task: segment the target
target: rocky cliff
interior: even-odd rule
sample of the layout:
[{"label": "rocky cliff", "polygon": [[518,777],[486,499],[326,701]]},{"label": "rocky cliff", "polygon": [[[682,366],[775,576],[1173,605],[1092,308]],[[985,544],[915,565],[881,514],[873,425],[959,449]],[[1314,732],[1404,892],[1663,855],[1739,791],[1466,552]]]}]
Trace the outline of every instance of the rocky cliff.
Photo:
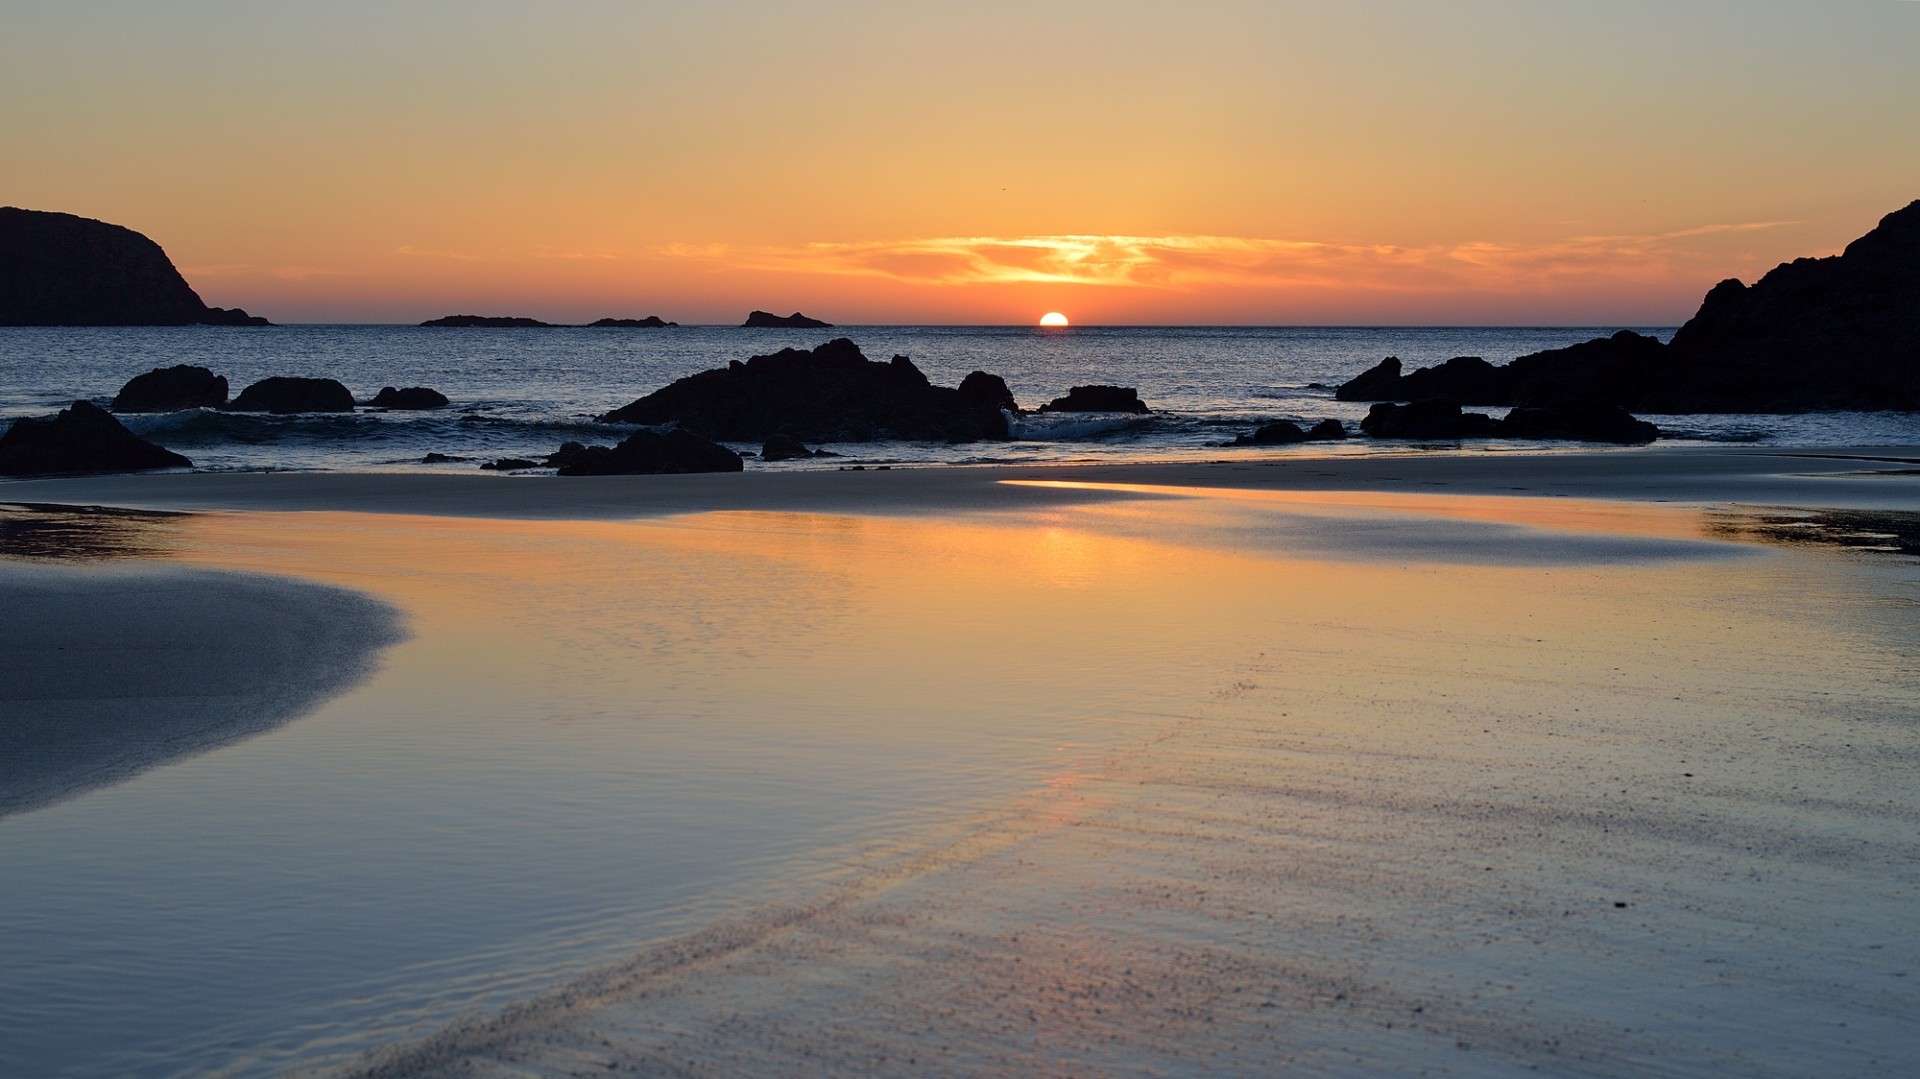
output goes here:
[{"label": "rocky cliff", "polygon": [[0,325],[267,325],[266,321],[238,309],[209,308],[186,282],[157,243],[131,229],[69,214],[0,207]]}]

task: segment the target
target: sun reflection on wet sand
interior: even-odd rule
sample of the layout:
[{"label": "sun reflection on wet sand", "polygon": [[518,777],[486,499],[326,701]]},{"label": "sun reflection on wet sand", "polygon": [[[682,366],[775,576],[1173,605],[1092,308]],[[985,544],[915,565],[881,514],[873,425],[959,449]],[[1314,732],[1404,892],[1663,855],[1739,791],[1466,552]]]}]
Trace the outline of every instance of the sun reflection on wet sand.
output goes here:
[{"label": "sun reflection on wet sand", "polygon": [[[414,632],[371,683],[271,736],[119,789],[129,814],[148,796],[276,836],[306,835],[299,877],[313,902],[365,908],[354,935],[374,965],[337,986],[361,1002],[320,1016],[262,1004],[239,1070],[278,1070],[429,1030],[462,1009],[511,1010],[384,1053],[380,1075],[442,1074],[506,1061],[529,1074],[656,1066],[701,1074],[1000,1074],[1422,1067],[1467,1051],[1480,1072],[1578,1062],[1604,1072],[1655,1055],[1706,1068],[1762,1043],[1808,1069],[1862,1065],[1897,1037],[1903,996],[1864,976],[1868,965],[1920,960],[1902,945],[1869,955],[1848,942],[1897,940],[1912,868],[1890,852],[1920,811],[1897,763],[1920,760],[1911,723],[1913,610],[1892,599],[1915,584],[1909,569],[1727,543],[1699,510],[1525,498],[1258,495],[1154,488],[1153,497],[946,516],[729,511],[627,521],[519,521],[341,513],[202,513],[173,524],[169,561],[305,577],[371,592],[406,609]],[[1854,1016],[1856,1043],[1781,1034],[1801,1015]],[[241,829],[200,838],[243,859],[271,859]],[[302,939],[298,899],[252,896],[285,907],[275,934]],[[287,1030],[331,1028],[323,1045],[288,1042]],[[1846,881],[1845,917],[1818,918]]]},{"label": "sun reflection on wet sand", "polygon": [[[927,667],[927,621],[949,619],[963,596],[991,595],[995,635],[940,659],[973,665],[984,648],[1015,709],[1160,711],[1096,761],[1037,775],[1030,794],[964,826],[926,832],[854,876],[859,885],[689,967],[683,949],[651,949],[503,1020],[452,1032],[384,1058],[397,1074],[436,1074],[495,1058],[539,1074],[602,1062],[709,1072],[1005,1075],[1146,1069],[1263,1072],[1275,1066],[1401,1070],[1468,1053],[1477,1072],[1567,1065],[1606,1072],[1654,1055],[1690,1069],[1741,1058],[1756,1045],[1793,1067],[1865,1065],[1898,1041],[1898,1003],[1865,970],[1892,957],[1849,950],[1846,940],[1889,939],[1912,875],[1891,862],[1883,813],[1920,820],[1910,791],[1878,761],[1920,759],[1910,727],[1889,723],[1913,698],[1910,611],[1878,602],[1881,568],[1685,555],[1712,549],[1699,512],[1515,499],[1447,502],[1448,518],[1549,532],[1568,554],[1555,564],[1489,565],[1446,558],[1393,566],[1234,549],[1209,531],[1242,518],[1204,495],[1185,502],[1071,507],[1025,520],[862,522],[850,620],[901,639],[889,662],[920,667],[881,692],[881,711],[908,712],[956,688]],[[1296,517],[1430,510],[1427,499],[1255,499],[1271,530]],[[764,547],[771,522],[748,516],[701,517],[679,526],[728,534],[696,548]],[[1581,533],[1669,541],[1623,563],[1582,560]],[[1805,915],[1845,880],[1849,913],[1837,938]],[[1793,1021],[1811,1010],[1824,1021],[1853,1016],[1857,1040],[1814,1037]],[[1114,525],[1140,511],[1157,521],[1152,540]],[[1680,952],[1717,962],[1710,993]],[[805,688],[845,698],[830,679]]]}]

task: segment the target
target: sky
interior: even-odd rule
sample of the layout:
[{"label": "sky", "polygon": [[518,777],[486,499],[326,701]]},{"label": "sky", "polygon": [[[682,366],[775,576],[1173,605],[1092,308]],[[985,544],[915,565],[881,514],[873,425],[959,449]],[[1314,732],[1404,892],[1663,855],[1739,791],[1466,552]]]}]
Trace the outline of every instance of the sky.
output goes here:
[{"label": "sky", "polygon": [[206,301],[290,322],[412,322],[449,313],[524,315],[565,322],[653,314],[684,323],[737,323],[749,310],[800,311],[838,323],[1022,324],[1057,309],[1081,324],[1678,324],[1718,279],[1755,277],[1791,257],[1830,254],[1920,193],[1920,3],[1913,0],[1289,0],[866,2],[518,0],[6,0],[0,22],[0,203],[91,216],[137,229],[161,243]]}]

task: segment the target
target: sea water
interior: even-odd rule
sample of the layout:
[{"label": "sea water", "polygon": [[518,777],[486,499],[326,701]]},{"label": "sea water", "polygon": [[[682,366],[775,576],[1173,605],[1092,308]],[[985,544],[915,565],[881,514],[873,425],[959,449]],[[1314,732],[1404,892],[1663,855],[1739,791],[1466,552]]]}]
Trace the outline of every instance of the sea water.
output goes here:
[{"label": "sea water", "polygon": [[[0,328],[0,420],[49,412],[81,397],[105,404],[127,379],[156,367],[199,364],[227,377],[234,391],[273,375],[337,378],[363,401],[385,386],[428,385],[452,399],[445,410],[280,416],[199,411],[122,417],[132,429],[212,470],[297,469],[466,472],[501,456],[540,459],[566,441],[611,445],[633,428],[597,423],[596,417],[687,375],[788,347],[808,348],[844,335],[876,361],[905,354],[937,384],[954,385],[974,369],[1001,375],[1027,410],[1084,383],[1134,386],[1154,411],[1144,416],[1031,414],[1014,419],[1012,441],[959,444],[885,442],[826,446],[842,457],[780,464],[779,468],[840,467],[856,463],[927,464],[1105,462],[1218,458],[1221,444],[1275,418],[1307,424],[1332,416],[1353,428],[1369,406],[1333,400],[1334,388],[1392,354],[1409,369],[1468,354],[1496,362],[1609,334],[1610,327],[1075,327],[1059,331],[1024,327],[851,326],[822,330],[770,330],[727,327],[492,329],[318,325],[263,328]],[[1909,413],[1820,413],[1800,416],[1651,416],[1668,440],[1802,445],[1920,445],[1920,415]],[[1259,449],[1259,454],[1398,451],[1405,443]],[[1639,331],[1666,338],[1671,328],[1643,327]],[[1515,444],[1467,443],[1468,449]],[[428,464],[428,453],[454,459]]]}]

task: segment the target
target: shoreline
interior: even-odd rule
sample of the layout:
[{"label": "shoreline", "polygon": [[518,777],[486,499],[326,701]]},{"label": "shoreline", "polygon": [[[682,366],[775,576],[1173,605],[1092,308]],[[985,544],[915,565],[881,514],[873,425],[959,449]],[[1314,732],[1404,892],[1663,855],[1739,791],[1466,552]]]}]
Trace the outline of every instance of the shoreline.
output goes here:
[{"label": "shoreline", "polygon": [[1895,510],[1920,508],[1920,455],[1910,448],[1864,446],[1837,448],[1740,448],[1662,447],[1554,452],[1415,453],[1358,458],[1337,456],[1185,463],[923,466],[849,470],[613,477],[485,476],[336,472],[160,473],[0,481],[0,504],[109,506],[150,510],[338,511],[520,519],[617,519],[726,510],[912,513],[1016,509],[1117,496],[1119,487],[1318,492],[1404,492]]}]

